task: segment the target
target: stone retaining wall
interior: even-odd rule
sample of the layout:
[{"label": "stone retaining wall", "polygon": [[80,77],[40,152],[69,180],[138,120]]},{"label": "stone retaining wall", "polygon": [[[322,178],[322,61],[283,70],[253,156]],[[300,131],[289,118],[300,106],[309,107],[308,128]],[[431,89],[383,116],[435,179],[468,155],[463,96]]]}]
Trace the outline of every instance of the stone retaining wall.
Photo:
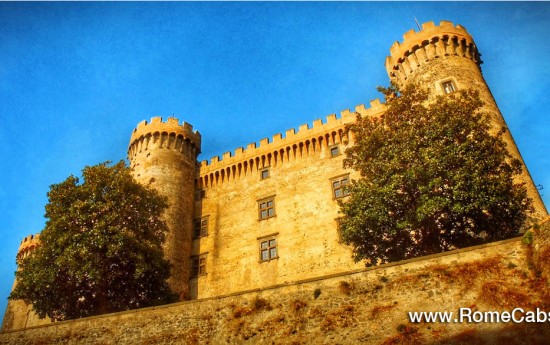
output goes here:
[{"label": "stone retaining wall", "polygon": [[459,308],[470,307],[473,311],[512,310],[518,306],[528,310],[548,306],[547,282],[530,265],[529,248],[516,238],[513,239],[397,263],[288,284],[223,296],[63,322],[0,334],[0,344],[232,344],[251,343],[299,344],[308,343],[347,344],[364,343],[370,344],[429,343],[443,344],[464,343],[544,343],[550,334],[547,324],[480,323],[411,323],[408,319],[408,311],[448,311],[457,313]]}]

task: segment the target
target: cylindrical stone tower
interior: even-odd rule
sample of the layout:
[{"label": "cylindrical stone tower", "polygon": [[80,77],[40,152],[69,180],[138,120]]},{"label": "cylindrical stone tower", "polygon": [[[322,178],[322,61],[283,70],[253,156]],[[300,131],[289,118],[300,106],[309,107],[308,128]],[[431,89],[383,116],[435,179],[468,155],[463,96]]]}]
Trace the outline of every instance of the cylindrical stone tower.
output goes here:
[{"label": "cylindrical stone tower", "polygon": [[[494,133],[503,127],[508,128],[500,111],[483,77],[480,66],[482,62],[478,51],[473,39],[464,27],[443,20],[438,27],[433,22],[423,23],[421,31],[417,32],[411,30],[404,34],[404,43],[395,42],[390,49],[390,55],[386,59],[385,66],[391,81],[402,88],[411,83],[416,83],[428,89],[434,96],[452,92],[461,89],[469,89],[478,90],[486,111],[491,115],[491,126]],[[540,219],[548,215],[547,211],[527,169],[511,134],[509,129],[503,137],[509,151],[512,156],[519,159],[523,165],[523,172],[517,181],[525,183],[529,197],[533,200],[534,211],[532,216]]]},{"label": "cylindrical stone tower", "polygon": [[[2,327],[2,331],[8,331],[25,328],[42,324],[50,323],[50,318],[39,319],[37,315],[32,311],[32,306],[26,303],[22,300],[8,300],[8,303],[4,317]],[[21,242],[17,253],[16,260],[17,265],[20,265],[21,260],[29,256],[36,248],[40,246],[40,234],[36,234],[25,237]],[[17,285],[17,279],[13,283],[12,292]]]},{"label": "cylindrical stone tower", "polygon": [[173,291],[179,294],[180,300],[187,298],[191,266],[191,254],[194,206],[194,182],[196,175],[196,158],[200,152],[201,140],[200,134],[187,123],[180,125],[178,119],[170,118],[164,123],[161,117],[154,117],[150,123],[142,121],[132,133],[128,153],[129,158],[134,177],[137,181],[145,185],[149,185],[168,198],[169,206],[164,216],[169,229],[164,246],[165,257],[171,262],[171,275],[168,282]]}]

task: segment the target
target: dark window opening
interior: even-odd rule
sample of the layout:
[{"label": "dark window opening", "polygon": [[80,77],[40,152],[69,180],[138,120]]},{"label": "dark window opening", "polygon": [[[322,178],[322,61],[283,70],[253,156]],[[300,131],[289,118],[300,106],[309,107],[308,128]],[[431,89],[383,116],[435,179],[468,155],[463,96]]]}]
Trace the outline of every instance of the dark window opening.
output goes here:
[{"label": "dark window opening", "polygon": [[332,146],[334,147],[330,147],[330,153],[331,157],[334,157],[339,155],[340,153],[339,147],[337,146]]},{"label": "dark window opening", "polygon": [[202,217],[204,218],[196,219],[194,225],[193,237],[196,238],[203,237],[208,235],[208,217]]},{"label": "dark window opening", "polygon": [[265,199],[258,202],[259,206],[259,220],[262,220],[270,218],[275,216],[274,207],[274,200],[275,199],[271,198],[269,199]]},{"label": "dark window opening", "polygon": [[441,84],[443,89],[444,93],[447,94],[454,92],[457,90],[456,87],[452,81],[446,81]]},{"label": "dark window opening", "polygon": [[260,260],[263,261],[267,261],[278,258],[277,253],[277,242],[275,238],[269,238],[271,239],[261,240],[260,243]]},{"label": "dark window opening", "polygon": [[339,177],[331,180],[332,189],[333,193],[333,197],[336,199],[344,197],[349,195],[349,191],[347,191],[346,186],[349,182],[349,175]]},{"label": "dark window opening", "polygon": [[197,256],[193,256],[192,259],[192,269],[191,276],[193,277],[197,277],[201,276],[206,275],[206,256],[204,253],[203,255]]}]

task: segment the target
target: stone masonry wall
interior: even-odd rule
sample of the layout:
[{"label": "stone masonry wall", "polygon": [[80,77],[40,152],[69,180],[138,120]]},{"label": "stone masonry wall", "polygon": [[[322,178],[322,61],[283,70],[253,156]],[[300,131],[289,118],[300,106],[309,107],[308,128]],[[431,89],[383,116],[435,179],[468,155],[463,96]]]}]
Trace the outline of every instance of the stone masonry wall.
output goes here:
[{"label": "stone masonry wall", "polygon": [[550,311],[547,280],[530,263],[532,250],[516,238],[513,239],[402,262],[309,280],[196,301],[182,302],[164,306],[63,322],[0,334],[0,344],[257,344],[302,344],[306,343],[347,344],[363,343],[370,344],[460,344],[464,343],[489,344],[505,343],[509,344],[544,343],[550,334],[549,324],[479,323],[410,323],[407,316],[409,311],[448,311],[457,313],[460,308],[468,307],[475,311],[510,310],[520,306],[526,310],[537,308]]},{"label": "stone masonry wall", "polygon": [[[251,143],[246,150],[238,148],[233,155],[225,153],[220,161],[216,156],[209,164],[202,162],[198,183],[205,195],[195,203],[195,219],[207,219],[207,235],[193,240],[192,255],[201,257],[205,263],[204,272],[190,280],[190,297],[194,299],[221,295],[255,288],[259,288],[361,268],[361,265],[353,262],[350,248],[340,242],[337,226],[339,208],[332,189],[333,179],[347,176],[357,178],[357,172],[343,169],[344,150],[353,143],[353,138],[346,133],[345,125],[355,121],[357,115],[349,111],[343,111],[340,117],[329,115],[323,124],[321,119],[313,121],[313,126],[301,125],[297,131],[289,129],[284,137],[280,134],[274,136],[272,140],[262,139],[259,146]],[[270,239],[276,240],[276,258],[269,260],[260,260],[260,244]],[[263,220],[259,219],[259,201],[271,197],[274,202],[274,216]],[[361,105],[355,110],[363,116],[378,116],[385,108],[377,101],[373,101],[368,109]],[[269,169],[269,177],[261,178],[263,169]],[[339,149],[338,155],[331,154],[331,149]]]}]

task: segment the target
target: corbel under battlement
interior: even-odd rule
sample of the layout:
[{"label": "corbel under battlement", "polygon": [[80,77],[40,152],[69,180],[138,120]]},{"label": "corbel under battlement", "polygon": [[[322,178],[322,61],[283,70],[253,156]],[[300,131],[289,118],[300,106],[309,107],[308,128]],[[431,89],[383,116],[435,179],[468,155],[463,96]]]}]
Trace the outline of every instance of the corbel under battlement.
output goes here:
[{"label": "corbel under battlement", "polygon": [[461,56],[470,59],[479,66],[482,62],[480,56],[473,39],[466,29],[460,25],[454,26],[452,22],[448,21],[441,21],[438,27],[432,22],[423,23],[421,31],[410,30],[403,35],[404,41],[401,43],[397,41],[390,47],[390,55],[386,57],[385,64],[386,70],[392,81],[402,86],[406,83],[406,81],[417,68],[436,58],[442,58],[448,56]]},{"label": "corbel under battlement", "polygon": [[298,127],[298,131],[292,128],[283,133],[278,133],[272,136],[272,139],[266,138],[261,139],[258,144],[255,142],[248,144],[246,148],[240,147],[235,149],[233,153],[228,151],[219,156],[212,157],[210,161],[206,160],[201,161],[201,174],[211,172],[226,167],[239,161],[249,159],[278,149],[281,147],[286,147],[308,139],[318,137],[342,127],[346,124],[354,122],[356,113],[362,116],[373,116],[378,115],[385,110],[385,105],[381,103],[378,98],[370,102],[370,107],[366,108],[364,104],[356,106],[354,113],[348,109],[342,110],[339,117],[335,114],[327,115],[325,121],[317,119],[312,122],[312,127],[308,124],[304,124]]},{"label": "corbel under battlement", "polygon": [[129,147],[137,140],[145,136],[157,133],[162,134],[162,133],[173,134],[176,136],[181,135],[185,138],[193,142],[196,147],[200,150],[201,136],[199,132],[193,130],[193,126],[186,122],[180,123],[179,119],[174,117],[169,117],[166,122],[163,122],[162,117],[152,117],[150,122],[143,120],[137,125],[132,134]]},{"label": "corbel under battlement", "polygon": [[18,261],[29,255],[29,254],[41,244],[40,238],[40,234],[32,234],[34,235],[30,235],[23,238],[20,244],[17,255],[17,261]]}]

